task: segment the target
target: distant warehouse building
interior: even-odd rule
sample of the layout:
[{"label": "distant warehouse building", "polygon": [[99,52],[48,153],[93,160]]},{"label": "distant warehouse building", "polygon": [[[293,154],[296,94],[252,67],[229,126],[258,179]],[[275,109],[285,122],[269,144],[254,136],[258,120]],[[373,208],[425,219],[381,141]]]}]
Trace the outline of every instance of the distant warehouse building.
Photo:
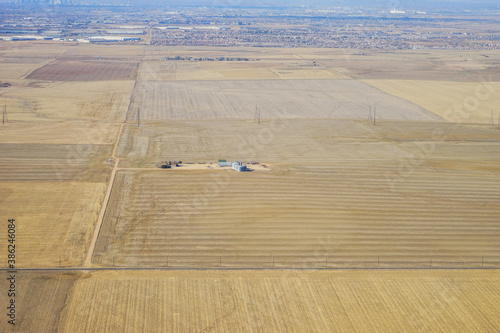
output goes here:
[{"label": "distant warehouse building", "polygon": [[137,41],[141,41],[141,38],[137,37],[133,37],[105,36],[91,36],[89,39],[91,44],[92,43],[103,43],[118,42]]}]

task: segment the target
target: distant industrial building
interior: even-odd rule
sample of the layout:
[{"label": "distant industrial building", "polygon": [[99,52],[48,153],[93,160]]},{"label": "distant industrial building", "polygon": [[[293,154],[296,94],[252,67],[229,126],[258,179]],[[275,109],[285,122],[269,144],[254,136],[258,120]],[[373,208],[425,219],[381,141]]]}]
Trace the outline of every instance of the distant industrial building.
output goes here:
[{"label": "distant industrial building", "polygon": [[108,34],[115,35],[142,35],[146,34],[146,31],[141,29],[108,29],[104,31]]},{"label": "distant industrial building", "polygon": [[91,36],[89,39],[91,44],[92,43],[112,42],[137,41],[139,41],[142,39],[138,37],[133,37],[105,36]]}]

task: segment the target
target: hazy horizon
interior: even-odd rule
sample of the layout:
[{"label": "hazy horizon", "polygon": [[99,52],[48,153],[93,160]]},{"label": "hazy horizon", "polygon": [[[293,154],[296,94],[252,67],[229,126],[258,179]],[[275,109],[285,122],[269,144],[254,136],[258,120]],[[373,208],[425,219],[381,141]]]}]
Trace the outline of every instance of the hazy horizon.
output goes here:
[{"label": "hazy horizon", "polygon": [[[88,2],[99,4],[121,4],[157,6],[161,7],[174,6],[242,7],[294,7],[298,6],[311,7],[340,7],[389,8],[414,9],[422,8],[440,10],[465,9],[475,9],[485,7],[493,7],[500,8],[500,3],[496,0],[461,0],[457,1],[451,0],[372,0],[368,1],[364,0],[338,0],[334,1],[328,0],[317,0],[305,1],[293,0],[289,1],[279,0],[187,0],[183,1],[177,0],[171,0],[167,1],[159,0],[131,0],[127,1],[109,0],[93,0]],[[30,2],[35,3],[47,3],[55,1],[45,0],[20,0],[16,1],[10,0],[0,0],[0,3]],[[80,3],[85,2],[82,0],[68,0],[74,3]]]}]

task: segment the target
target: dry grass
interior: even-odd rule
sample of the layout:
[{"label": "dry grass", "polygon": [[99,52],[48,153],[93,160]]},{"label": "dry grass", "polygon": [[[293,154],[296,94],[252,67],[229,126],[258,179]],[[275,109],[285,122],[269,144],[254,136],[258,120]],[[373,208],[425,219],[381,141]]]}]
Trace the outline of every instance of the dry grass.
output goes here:
[{"label": "dry grass", "polygon": [[500,98],[497,92],[500,91],[500,83],[496,82],[490,82],[489,76],[484,76],[483,81],[477,82],[422,81],[398,80],[370,80],[365,82],[388,93],[412,102],[430,111],[451,122],[460,123],[473,123],[490,124],[491,112],[494,111],[494,122],[497,123],[499,114],[497,107],[500,102]]},{"label": "dry grass", "polygon": [[21,79],[30,74],[34,70],[39,67],[47,63],[41,59],[21,58],[0,58],[0,82],[4,82],[13,83],[10,81]]},{"label": "dry grass", "polygon": [[[30,267],[80,266],[85,258],[85,249],[89,246],[99,210],[101,206],[106,187],[105,183],[65,182],[32,182],[1,182],[1,190],[2,204],[0,208],[0,216],[6,219],[15,218],[17,222],[17,240],[16,244],[17,262],[17,267]],[[7,240],[4,236],[0,241],[2,247],[7,247]],[[6,262],[2,262],[2,266],[6,267]]]},{"label": "dry grass", "polygon": [[16,42],[0,41],[0,54],[2,58],[33,59],[52,59],[61,56],[71,48],[77,47],[77,43],[62,43],[56,42],[36,41]]},{"label": "dry grass", "polygon": [[306,272],[280,271],[200,271],[62,273],[18,272],[18,319],[16,327],[7,327],[7,320],[0,321],[0,331],[5,332],[151,332],[344,332],[374,332],[446,332],[455,331],[478,332],[494,332],[500,324],[497,314],[500,310],[500,279],[495,271],[310,271]]},{"label": "dry grass", "polygon": [[[232,120],[210,120],[170,121],[162,123],[143,123],[139,128],[132,124],[125,127],[117,152],[122,167],[153,167],[159,160],[180,160],[186,162],[214,162],[219,159],[259,161],[264,163],[293,165],[299,163],[313,166],[323,166],[332,167],[345,162],[360,166],[369,166],[381,163],[391,163],[396,168],[412,154],[422,155],[421,150],[429,146],[424,153],[426,162],[446,159],[451,162],[448,167],[453,168],[453,160],[463,160],[473,166],[483,163],[483,168],[495,172],[498,168],[498,147],[497,143],[500,139],[500,132],[485,126],[460,125],[445,123],[379,121],[376,127],[364,121],[356,121],[333,119],[279,119],[277,120],[263,120],[260,126],[254,121]],[[443,151],[447,146],[448,152]]]},{"label": "dry grass", "polygon": [[365,122],[330,119],[303,120],[293,119],[263,120],[261,126],[250,120],[217,120],[170,121],[163,123],[143,123],[139,128],[134,125],[126,125],[117,150],[117,155],[121,160],[121,167],[151,167],[161,160],[178,160],[186,162],[214,162],[221,158],[232,160],[246,160],[277,164],[309,163],[320,164],[329,163],[333,160],[368,160],[403,157],[406,153],[393,145],[381,142],[373,128]]},{"label": "dry grass", "polygon": [[[413,169],[410,176],[399,176],[397,167],[388,163],[378,166],[344,162],[330,166],[294,168],[266,173],[239,174],[231,171],[141,172],[119,172],[96,250],[94,262],[100,266],[114,265],[125,266],[167,266],[168,256],[186,258],[180,266],[218,266],[219,256],[234,258],[226,265],[238,267],[241,257],[257,256],[254,266],[269,267],[271,256],[294,256],[296,262],[286,266],[301,266],[301,255],[315,261],[320,256],[321,266],[328,255],[334,263],[337,256],[360,257],[373,262],[374,256],[399,257],[401,261],[419,256],[426,263],[431,256],[481,257],[497,253],[500,230],[496,222],[499,211],[500,186],[496,176],[486,172],[481,173],[447,170],[435,171],[426,166]],[[243,263],[243,267],[253,267],[252,263]],[[193,257],[201,257],[198,263]]]},{"label": "dry grass", "polygon": [[79,180],[97,182],[106,182],[110,166],[106,159],[111,153],[111,147],[107,146],[87,145],[61,145],[39,144],[24,144],[4,143],[0,145],[0,173],[2,177],[1,181],[24,182],[51,181],[64,181]]},{"label": "dry grass", "polygon": [[73,121],[84,120],[95,120],[119,122],[123,120],[129,103],[130,95],[134,85],[134,81],[98,81],[96,82],[82,82],[32,83],[31,85],[8,91],[4,94],[4,98],[18,99],[20,103],[13,110],[9,107],[9,121],[13,121],[27,119],[25,114],[22,119],[17,117],[17,113],[28,113],[36,117],[52,119],[69,119]]},{"label": "dry grass", "polygon": [[[78,121],[73,122],[66,120],[66,121],[45,119],[36,122],[30,117],[32,121],[20,121],[19,113],[16,113],[12,116],[9,111],[9,120],[15,119],[8,124],[0,127],[0,141],[19,144],[29,144],[33,143],[46,144],[61,144],[84,145],[112,145],[115,141],[119,130],[120,124],[114,123],[106,123],[91,121],[86,122]],[[76,150],[82,149],[75,146]]]},{"label": "dry grass", "polygon": [[[500,284],[497,273],[490,271],[339,271],[317,272],[263,271],[198,271],[170,272],[99,272],[80,276],[25,273],[22,295],[26,295],[19,304],[21,308],[17,332],[37,331],[78,332],[257,332],[374,332],[445,332],[456,331],[479,332],[494,332],[500,324],[497,314],[500,310]],[[5,320],[0,323],[5,328]],[[40,325],[41,320],[48,325]]]},{"label": "dry grass", "polygon": [[148,81],[139,82],[136,87],[133,100],[127,116],[127,120],[135,120],[138,107],[141,111],[141,118],[145,120],[195,119],[253,119],[256,105],[261,108],[262,118],[331,118],[368,119],[369,107],[377,105],[377,116],[382,119],[439,121],[439,117],[405,100],[387,94],[355,80],[245,80],[243,81]]},{"label": "dry grass", "polygon": [[[200,80],[267,79],[334,79],[343,78],[366,79],[423,80],[474,82],[481,76],[486,77],[491,75],[494,81],[500,81],[500,71],[497,64],[500,59],[500,53],[496,51],[406,51],[315,49],[219,48],[202,49],[190,47],[180,48],[164,48],[151,46],[144,50],[148,61],[144,61],[140,73],[140,80]],[[162,57],[174,57],[178,55],[184,57],[246,57],[250,59],[261,59],[256,62],[241,62],[237,63],[227,62],[193,62],[175,61],[159,62]],[[312,66],[315,60],[316,67]]]},{"label": "dry grass", "polygon": [[[83,274],[75,273],[39,273],[22,272],[16,274],[16,325],[12,326],[5,320],[0,320],[0,332],[17,332],[21,333],[30,332],[48,333],[59,332],[60,321],[61,313],[67,305],[67,302],[72,293],[73,284],[81,278],[85,278]],[[0,297],[0,301],[5,304],[9,301],[5,292]],[[4,287],[3,282],[1,287]]]},{"label": "dry grass", "polygon": [[196,80],[264,80],[287,79],[342,79],[347,77],[332,69],[328,69],[323,67],[313,66],[313,62],[308,60],[287,59],[282,61],[270,59],[265,59],[257,61],[229,61],[215,62],[205,61],[201,62],[179,61],[148,61],[142,62],[140,71],[139,80],[174,80],[178,81],[187,80],[191,81]]},{"label": "dry grass", "polygon": [[[241,174],[226,170],[119,170],[93,260],[96,266],[165,266],[168,254],[171,266],[194,267],[218,265],[237,267],[246,256],[253,255],[264,260],[246,259],[243,266],[270,267],[272,257],[276,256],[276,267],[320,267],[357,266],[356,262],[341,261],[347,257],[373,261],[375,253],[381,257],[381,267],[400,267],[405,260],[417,267],[430,258],[459,258],[475,265],[499,252],[500,163],[499,132],[485,125],[461,125],[441,121],[448,103],[463,100],[481,74],[488,73],[497,81],[499,52],[392,52],[351,50],[238,48],[169,48],[138,45],[83,45],[47,42],[0,42],[0,82],[13,82],[13,87],[0,89],[0,105],[8,105],[10,123],[0,126],[1,154],[0,217],[17,219],[17,267],[78,266],[84,262],[106,191],[111,163],[107,161],[123,120],[129,116],[117,149],[120,167],[151,167],[160,160],[182,160],[186,162],[215,162],[218,158],[255,160],[272,165],[272,171]],[[488,332],[499,327],[500,298],[498,273],[492,271],[355,271],[131,271],[76,273],[19,272],[18,332],[110,332],[163,331],[272,332],[281,331]],[[97,64],[128,64],[142,62],[134,104],[128,109],[134,80],[111,81],[126,74],[92,70],[87,82],[45,82],[34,78],[67,80],[73,65]],[[161,62],[162,57],[174,55],[200,57],[245,57],[262,59],[257,62]],[[489,120],[488,103],[465,122]],[[377,103],[378,124],[367,124],[368,106]],[[139,129],[132,123],[138,106],[144,121]],[[262,125],[253,122],[256,103],[262,110]],[[63,71],[58,76],[47,77],[57,66]],[[6,320],[1,320],[0,331],[8,331]],[[448,264],[432,263],[436,266],[460,266],[454,261]],[[52,61],[29,78],[25,75]],[[430,104],[414,93],[428,95]],[[444,79],[471,83],[437,82]],[[357,78],[375,78],[367,84]],[[296,255],[298,263],[284,258]]]},{"label": "dry grass", "polygon": [[[272,172],[240,174],[215,170],[176,172],[162,171],[144,172],[119,172],[96,252],[96,262],[100,265],[166,265],[167,257],[181,257],[179,265],[218,265],[219,256],[225,257],[226,264],[237,266],[242,257],[257,255],[254,265],[269,268],[271,256],[287,256],[315,258],[319,248],[322,258],[330,256],[332,266],[335,256],[361,257],[372,262],[374,256],[410,258],[420,257],[427,265],[429,257],[450,255],[462,258],[479,257],[496,254],[499,232],[496,222],[498,211],[497,175],[500,171],[499,132],[485,126],[459,125],[446,123],[380,122],[376,127],[361,121],[324,120],[288,120],[277,126],[267,122],[260,124],[235,120],[215,121],[172,121],[163,125],[147,123],[138,128],[132,125],[126,127],[117,151],[121,167],[153,167],[158,160],[181,160],[185,162],[215,162],[218,158],[255,160],[272,165]],[[268,141],[260,141],[259,136],[267,129]],[[246,259],[244,266],[252,266],[251,260]],[[197,263],[192,257],[203,256]]]},{"label": "dry grass", "polygon": [[403,51],[355,50],[347,52],[343,58],[327,57],[318,58],[318,64],[327,68],[332,68],[354,79],[367,80],[407,80],[473,82],[478,81],[480,77],[487,77],[491,75],[493,81],[500,82],[500,71],[498,64],[500,57],[500,51]]}]

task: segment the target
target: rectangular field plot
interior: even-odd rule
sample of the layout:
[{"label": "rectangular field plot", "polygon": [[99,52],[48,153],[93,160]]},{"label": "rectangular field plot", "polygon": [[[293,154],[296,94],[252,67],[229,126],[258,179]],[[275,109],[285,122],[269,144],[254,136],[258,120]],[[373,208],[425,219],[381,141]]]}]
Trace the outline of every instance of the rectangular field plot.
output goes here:
[{"label": "rectangular field plot", "polygon": [[398,258],[388,261],[404,267],[409,262],[428,262],[431,256],[454,256],[458,267],[463,267],[461,258],[487,256],[499,250],[500,225],[497,220],[500,209],[500,181],[493,174],[456,171],[436,172],[428,168],[416,168],[411,174],[394,183],[389,177],[398,173],[397,166],[362,168],[352,164],[348,166],[262,173],[235,173],[230,171],[150,172],[119,172],[98,241],[93,261],[97,266],[166,266],[195,267],[244,266],[271,267],[272,256],[276,256],[276,267],[301,266],[308,263],[324,267],[323,262],[327,256],[331,258],[328,266],[336,266],[334,257],[355,262],[365,262],[355,258],[364,257],[373,262],[377,256]]},{"label": "rectangular field plot", "polygon": [[498,65],[500,54],[495,50],[485,51],[454,51],[450,50],[442,51],[433,51],[431,57],[427,51],[397,51],[363,50],[362,54],[351,54],[339,59],[332,57],[318,60],[319,64],[328,68],[334,68],[349,77],[361,80],[419,80],[465,82],[474,82],[490,76],[494,81],[500,81],[500,71]]},{"label": "rectangular field plot", "polygon": [[[433,112],[448,121],[458,123],[472,123],[489,124],[493,121],[493,125],[497,123],[498,112],[497,107],[500,102],[500,98],[497,92],[500,90],[500,83],[492,81],[494,77],[487,75],[476,77],[476,82],[425,81],[415,80],[366,80],[365,82],[379,89],[392,95],[402,98]],[[500,81],[500,77],[496,79]]]},{"label": "rectangular field plot", "polygon": [[112,146],[84,145],[26,144],[14,144],[2,143],[0,146],[0,182],[31,181],[60,181],[79,180],[101,182],[105,182],[110,170],[110,164],[106,158],[112,153]]},{"label": "rectangular field plot", "polygon": [[36,122],[43,118],[47,118],[53,120],[66,120],[69,124],[84,120],[115,122],[122,122],[127,112],[130,100],[130,95],[133,90],[134,84],[133,80],[117,80],[113,81],[37,82],[33,85],[10,91],[6,97],[15,99],[23,102],[23,108],[33,116],[37,116],[28,120]]},{"label": "rectangular field plot", "polygon": [[[6,321],[11,319],[5,315],[6,320],[0,320],[0,331],[5,333],[10,332],[31,332],[46,333],[61,332],[58,328],[60,323],[61,314],[67,305],[68,298],[72,293],[72,289],[76,281],[86,275],[79,273],[43,272],[18,272],[16,275],[16,296],[15,300],[16,310],[16,316],[15,325],[11,325]],[[3,278],[0,284],[0,288],[8,289],[7,280]],[[9,302],[6,293],[0,296],[0,301],[5,303]]]},{"label": "rectangular field plot", "polygon": [[139,73],[139,80],[221,80],[268,80],[291,79],[340,79],[349,78],[334,70],[320,66],[313,66],[313,61],[303,60],[286,60],[282,60],[243,61],[206,62],[190,61],[162,61],[158,60],[154,61],[142,61]]},{"label": "rectangular field plot", "polygon": [[485,170],[493,172],[500,171],[500,132],[487,126],[461,125],[448,123],[408,122],[397,122],[381,121],[375,126],[363,121],[329,119],[313,120],[279,119],[262,121],[260,125],[253,121],[230,120],[169,121],[164,123],[144,123],[139,127],[130,124],[125,127],[117,151],[121,167],[154,167],[157,162],[167,160],[189,162],[214,162],[221,158],[229,160],[255,161],[271,164],[273,169],[278,168],[319,166],[330,167],[334,165],[355,165],[369,168],[374,165],[390,164],[396,167],[415,164],[442,169]]},{"label": "rectangular field plot", "polygon": [[[106,183],[74,182],[32,182],[28,183],[24,182],[2,182],[0,188],[0,215],[3,221],[14,217],[16,221],[16,268],[24,268],[78,266],[82,264],[86,255],[104,197],[106,187]],[[0,241],[0,246],[7,248],[7,237],[3,237]],[[2,267],[6,267],[7,263],[6,258],[2,263]]]},{"label": "rectangular field plot", "polygon": [[293,164],[297,163],[318,164],[355,160],[364,165],[378,161],[390,160],[407,155],[407,151],[399,149],[395,144],[380,141],[376,130],[365,122],[327,119],[315,120],[280,119],[262,121],[260,125],[252,121],[229,120],[171,121],[159,124],[145,123],[140,126],[132,125],[125,126],[116,154],[120,159],[120,167],[152,167],[160,160],[179,160],[185,162],[214,162],[221,158],[232,160],[257,161],[264,163]]},{"label": "rectangular field plot", "polygon": [[[494,332],[500,325],[500,320],[496,314],[500,311],[500,280],[496,272],[480,270],[400,270],[374,271],[370,270],[312,271],[247,271],[143,271],[53,272],[18,272],[16,326],[9,325],[6,320],[0,321],[0,332],[93,333],[97,330],[109,332],[200,332],[212,330],[216,332],[365,332],[369,331],[386,332]],[[8,281],[2,278],[0,288],[8,289]],[[8,302],[7,295],[1,294],[0,301]],[[310,311],[312,307],[322,311]]]},{"label": "rectangular field plot", "polygon": [[385,93],[359,81],[351,80],[244,80],[220,81],[139,81],[135,89],[134,96],[127,116],[127,120],[135,120],[139,108],[141,119],[148,120],[192,119],[251,119],[255,117],[256,106],[261,107],[261,118],[327,118],[368,119],[369,107],[377,105],[377,117],[380,119],[438,121],[442,118],[403,99]]},{"label": "rectangular field plot", "polygon": [[47,61],[43,59],[29,58],[21,58],[23,57],[14,58],[0,57],[0,82],[4,82],[9,80],[13,80],[22,79],[26,75],[27,75],[40,66],[44,65]]},{"label": "rectangular field plot", "polygon": [[[64,291],[71,282],[71,289],[58,322],[58,332],[95,332],[96,327],[108,332],[350,332],[494,332],[500,325],[500,318],[496,315],[500,310],[500,281],[496,272],[488,271],[363,271],[240,271],[96,272],[83,275],[75,282],[64,276],[49,280],[37,279],[39,286],[53,287],[55,281],[60,280]],[[51,289],[55,293],[48,304],[60,302],[44,308],[48,311],[62,305],[61,291]],[[37,326],[24,325],[26,332]],[[26,324],[34,322],[26,318]],[[38,314],[30,309],[29,313]]]},{"label": "rectangular field plot", "polygon": [[104,61],[106,60],[84,61],[57,60],[34,71],[28,76],[28,79],[37,80],[60,81],[88,81],[111,80],[134,80],[137,73],[138,63],[130,62]]}]

